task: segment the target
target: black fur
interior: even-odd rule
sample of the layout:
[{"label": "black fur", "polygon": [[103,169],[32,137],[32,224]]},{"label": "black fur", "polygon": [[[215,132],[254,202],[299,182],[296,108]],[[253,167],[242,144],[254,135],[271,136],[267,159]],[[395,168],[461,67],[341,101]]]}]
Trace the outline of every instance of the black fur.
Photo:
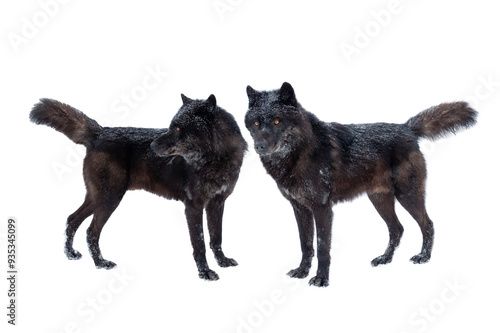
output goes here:
[{"label": "black fur", "polygon": [[210,280],[218,280],[218,275],[209,268],[206,258],[203,231],[203,210],[206,209],[211,248],[220,267],[236,266],[238,262],[225,256],[221,248],[222,236],[222,218],[225,201],[234,189],[247,146],[232,115],[216,105],[216,98],[212,95],[206,100],[192,100],[182,95],[183,104],[167,129],[153,129],[128,127],[122,128],[102,127],[81,112],[68,105],[49,99],[43,99],[31,109],[30,118],[34,123],[48,125],[65,134],[72,140],[87,147],[87,153],[84,160],[83,173],[87,191],[84,204],[67,219],[65,251],[69,259],[81,259],[81,254],[73,248],[73,238],[78,228],[87,217],[93,214],[93,219],[87,231],[87,238],[90,252],[97,268],[113,268],[116,264],[103,258],[99,246],[99,239],[102,228],[118,205],[127,190],[143,189],[168,199],[180,200],[184,203],[191,241],[200,278]]},{"label": "black fur", "polygon": [[425,188],[426,170],[424,158],[419,149],[418,141],[419,137],[435,138],[475,124],[477,113],[464,102],[442,104],[428,109],[402,124],[391,124],[385,123],[345,125],[320,121],[316,116],[306,110],[298,103],[292,86],[285,82],[279,90],[259,92],[248,86],[249,107],[244,123],[254,139],[254,146],[266,170],[275,180],[281,192],[291,203],[298,225],[302,254],[300,266],[288,273],[292,277],[303,278],[308,275],[313,255],[314,221],[316,226],[317,238],[318,268],[317,275],[310,280],[310,285],[327,286],[329,281],[330,252],[333,204],[352,199],[365,192],[388,226],[390,239],[386,252],[372,261],[373,266],[389,263],[392,259],[395,249],[399,244],[403,229],[394,211],[394,204],[396,198],[419,224],[423,235],[422,251],[410,259],[415,263],[423,263],[430,260],[434,233],[433,225],[425,210]]}]

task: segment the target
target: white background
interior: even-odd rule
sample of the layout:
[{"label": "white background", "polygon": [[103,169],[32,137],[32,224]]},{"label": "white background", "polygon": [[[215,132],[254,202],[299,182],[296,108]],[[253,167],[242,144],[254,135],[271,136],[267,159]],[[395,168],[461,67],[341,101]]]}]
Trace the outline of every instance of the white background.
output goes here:
[{"label": "white background", "polygon": [[[1,327],[20,332],[111,332],[130,331],[169,332],[294,332],[298,331],[347,332],[498,332],[499,295],[498,240],[500,230],[498,212],[498,131],[500,98],[500,58],[498,9],[489,1],[335,1],[206,0],[202,1],[66,1],[31,1],[3,2],[0,9],[2,31],[1,108],[1,267],[6,267],[6,226],[9,215],[18,218],[19,237],[18,327],[6,325],[7,283],[1,278]],[[407,260],[421,249],[421,235],[416,223],[398,204],[397,211],[406,232],[391,264],[373,269],[369,262],[384,251],[388,238],[387,228],[365,196],[335,207],[330,286],[324,290],[306,285],[315,268],[306,280],[289,279],[285,274],[300,263],[300,247],[293,213],[251,148],[246,156],[236,189],[225,205],[223,249],[239,262],[239,267],[219,268],[208,251],[209,265],[221,276],[218,282],[205,282],[198,278],[181,203],[165,200],[143,191],[129,192],[104,229],[101,239],[102,254],[119,265],[114,271],[95,270],[86,246],[85,231],[91,219],[85,221],[76,236],[75,247],[84,255],[81,261],[68,261],[63,252],[65,220],[83,201],[85,190],[81,174],[82,158],[76,144],[52,129],[30,123],[27,114],[40,97],[56,98],[79,109],[100,122],[112,126],[166,127],[181,104],[180,93],[192,98],[205,98],[215,93],[219,104],[235,116],[249,144],[253,145],[243,122],[247,105],[246,84],[258,90],[279,88],[283,81],[291,82],[302,105],[327,122],[403,122],[425,108],[446,101],[469,100],[480,113],[478,126],[435,142],[421,141],[428,165],[427,208],[436,228],[434,255],[427,265],[414,265]],[[357,51],[347,57],[341,49],[348,44]],[[155,70],[161,73],[155,82],[148,75]],[[127,95],[132,97],[132,107],[123,103]]]}]

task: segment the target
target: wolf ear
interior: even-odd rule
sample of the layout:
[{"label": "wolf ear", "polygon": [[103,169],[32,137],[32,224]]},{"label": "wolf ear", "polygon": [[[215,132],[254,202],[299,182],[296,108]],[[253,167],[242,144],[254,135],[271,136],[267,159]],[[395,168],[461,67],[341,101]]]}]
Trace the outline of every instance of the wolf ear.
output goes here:
[{"label": "wolf ear", "polygon": [[211,111],[215,110],[216,106],[216,97],[212,94],[208,97],[207,101],[209,110]]},{"label": "wolf ear", "polygon": [[251,107],[255,105],[257,97],[257,93],[249,84],[246,89],[248,98],[249,100],[249,107]]},{"label": "wolf ear", "polygon": [[189,98],[183,94],[181,94],[181,99],[182,97],[183,104],[187,104],[192,102],[193,100]]},{"label": "wolf ear", "polygon": [[287,82],[284,82],[281,87],[279,93],[279,100],[282,104],[291,106],[295,106],[297,105],[297,101],[295,95],[293,87]]}]

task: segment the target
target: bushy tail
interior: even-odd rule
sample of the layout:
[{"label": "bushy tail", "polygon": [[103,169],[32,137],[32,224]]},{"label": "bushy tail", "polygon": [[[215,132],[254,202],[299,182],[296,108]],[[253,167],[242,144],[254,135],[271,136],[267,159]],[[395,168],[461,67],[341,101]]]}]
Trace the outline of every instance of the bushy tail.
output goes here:
[{"label": "bushy tail", "polygon": [[429,139],[436,139],[442,137],[451,132],[452,133],[463,128],[468,128],[476,124],[477,112],[473,109],[465,102],[455,102],[453,103],[445,103],[431,107],[421,112],[408,120],[405,124],[419,137],[425,137]]},{"label": "bushy tail", "polygon": [[80,111],[68,105],[52,99],[42,98],[39,103],[35,104],[32,109],[30,115],[30,120],[35,123],[47,125],[64,134],[69,138],[76,143],[85,145],[87,147],[91,147],[99,134],[102,128],[96,121],[88,117]]}]

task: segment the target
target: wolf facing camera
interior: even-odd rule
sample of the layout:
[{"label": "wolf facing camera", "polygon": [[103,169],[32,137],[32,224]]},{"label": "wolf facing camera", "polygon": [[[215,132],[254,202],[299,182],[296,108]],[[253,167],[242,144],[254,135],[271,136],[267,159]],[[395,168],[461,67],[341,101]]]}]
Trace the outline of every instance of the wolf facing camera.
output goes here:
[{"label": "wolf facing camera", "polygon": [[419,149],[418,138],[436,139],[463,128],[468,128],[476,123],[477,112],[464,102],[446,103],[435,106],[423,111],[402,124],[382,123],[345,125],[333,122],[329,123],[320,120],[301,106],[291,85],[285,81],[280,89],[271,91],[257,91],[248,85],[247,90],[249,105],[245,118],[245,124],[254,141],[254,147],[267,171],[276,182],[281,193],[291,203],[298,226],[302,256],[299,267],[290,271],[288,275],[295,278],[305,278],[309,273],[314,252],[313,245],[314,231],[316,227],[318,268],[316,275],[309,281],[310,285],[325,287],[329,285],[330,250],[333,213],[332,206],[336,203],[349,200],[365,193],[387,225],[390,238],[389,243],[384,253],[371,261],[373,266],[390,263],[404,230],[394,210],[396,198],[418,223],[423,236],[421,252],[411,258],[412,263],[419,264],[430,261],[435,228],[425,209],[425,191],[426,169],[424,157]]}]

